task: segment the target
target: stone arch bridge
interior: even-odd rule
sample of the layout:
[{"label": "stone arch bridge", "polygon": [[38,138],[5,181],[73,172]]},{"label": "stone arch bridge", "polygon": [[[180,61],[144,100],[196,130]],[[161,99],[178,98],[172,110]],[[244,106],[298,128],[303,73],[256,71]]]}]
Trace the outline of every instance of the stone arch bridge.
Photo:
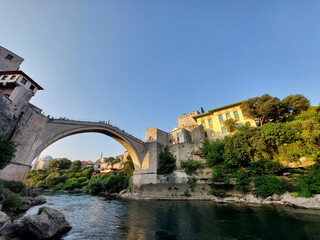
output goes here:
[{"label": "stone arch bridge", "polygon": [[100,133],[108,136],[114,139],[124,146],[129,153],[133,161],[135,169],[134,174],[135,176],[133,180],[138,186],[140,183],[140,179],[144,178],[145,174],[155,176],[158,165],[158,153],[164,149],[156,142],[148,142],[146,143],[141,140],[110,124],[103,122],[97,122],[79,121],[59,119],[52,119],[40,114],[33,117],[32,121],[24,121],[23,126],[18,126],[12,138],[13,141],[17,143],[17,150],[14,158],[9,165],[0,171],[0,177],[3,179],[19,181],[23,181],[27,172],[30,168],[32,162],[36,157],[40,155],[42,151],[55,142],[66,137],[77,134],[86,133]]}]

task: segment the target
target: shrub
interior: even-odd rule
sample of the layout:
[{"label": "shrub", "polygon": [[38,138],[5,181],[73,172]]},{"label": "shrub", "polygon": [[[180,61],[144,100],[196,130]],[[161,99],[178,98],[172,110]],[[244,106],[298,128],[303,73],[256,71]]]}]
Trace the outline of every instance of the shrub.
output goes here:
[{"label": "shrub", "polygon": [[191,195],[188,190],[187,188],[181,196],[188,197],[192,196]]},{"label": "shrub", "polygon": [[120,173],[118,174],[109,174],[104,178],[102,182],[102,186],[103,190],[108,192],[109,193],[117,193],[128,187],[129,179],[131,177],[125,177],[124,174]]},{"label": "shrub", "polygon": [[190,177],[190,179],[189,177],[187,183],[189,186],[191,191],[193,192],[196,184],[198,180],[198,179],[194,177]]},{"label": "shrub", "polygon": [[20,182],[10,181],[4,181],[4,187],[8,189],[12,192],[18,194],[20,194],[25,187],[25,185],[24,184]]},{"label": "shrub", "polygon": [[256,190],[255,193],[256,196],[266,197],[270,196],[274,194],[281,194],[285,192],[284,181],[279,180],[275,175],[263,175],[255,177],[254,182]]},{"label": "shrub", "polygon": [[14,157],[15,150],[16,152],[15,145],[12,141],[8,140],[5,140],[1,135],[0,138],[0,169],[3,169],[6,165],[10,163],[11,159]]},{"label": "shrub", "polygon": [[59,190],[63,189],[64,185],[64,184],[65,183],[61,182],[56,185],[52,187],[52,190]]},{"label": "shrub", "polygon": [[163,152],[159,154],[159,159],[160,157],[159,164],[159,168],[157,169],[157,173],[160,174],[169,174],[173,172],[176,166],[176,161],[172,154],[169,152]]},{"label": "shrub", "polygon": [[251,128],[247,129],[249,130],[244,131],[240,131],[234,134],[232,137],[226,138],[224,150],[225,152],[226,162],[229,167],[233,167],[236,168],[241,167],[245,167],[249,166],[250,162],[253,158],[254,154],[254,149],[251,143],[251,137],[253,137],[253,135],[257,133],[257,129]]},{"label": "shrub", "polygon": [[259,128],[261,138],[266,142],[266,144],[276,150],[278,146],[284,143],[290,143],[295,141],[299,139],[300,137],[298,131],[295,130],[291,128],[285,123],[269,123],[265,124]]},{"label": "shrub", "polygon": [[212,167],[215,165],[222,163],[224,160],[224,144],[223,140],[217,140],[210,143],[207,141],[204,142],[201,150],[204,157],[205,157],[207,165],[210,167]]},{"label": "shrub", "polygon": [[124,165],[121,171],[122,173],[123,171],[124,175],[129,176],[131,176],[134,170],[134,165],[130,155],[127,156],[127,160],[128,161],[124,162]]},{"label": "shrub", "polygon": [[96,194],[102,192],[103,190],[102,180],[97,178],[93,178],[93,180],[92,178],[87,186],[87,188],[90,192],[91,193]]},{"label": "shrub", "polygon": [[250,182],[249,176],[244,172],[240,171],[238,173],[237,171],[235,178],[236,176],[236,183],[237,183],[234,188],[237,190],[241,191],[246,190],[248,190],[248,185]]},{"label": "shrub", "polygon": [[300,176],[298,179],[298,184],[299,194],[302,196],[306,197],[310,197],[314,194],[320,193],[320,163],[318,162],[309,169],[309,173],[305,176]]},{"label": "shrub", "polygon": [[192,160],[189,159],[189,160],[182,162],[181,163],[181,168],[185,171],[187,175],[190,175],[195,174],[198,169],[203,168],[203,166],[202,162],[198,161]]},{"label": "shrub", "polygon": [[212,168],[212,176],[211,181],[214,182],[225,182],[226,180],[226,176],[224,172],[223,166],[219,165],[218,165]]},{"label": "shrub", "polygon": [[88,178],[86,179],[90,179],[91,178],[94,171],[93,167],[88,167],[84,168],[82,172],[82,176]]},{"label": "shrub", "polygon": [[82,184],[76,181],[74,182],[68,182],[68,183],[66,182],[63,187],[63,190],[71,190],[78,189],[82,187]]},{"label": "shrub", "polygon": [[212,195],[218,197],[223,197],[225,196],[225,192],[220,189],[214,188],[216,187],[211,186],[210,190],[208,192],[209,195]]},{"label": "shrub", "polygon": [[22,205],[21,199],[19,195],[17,194],[11,193],[7,195],[5,200],[3,202],[3,209],[7,210],[21,207]]}]

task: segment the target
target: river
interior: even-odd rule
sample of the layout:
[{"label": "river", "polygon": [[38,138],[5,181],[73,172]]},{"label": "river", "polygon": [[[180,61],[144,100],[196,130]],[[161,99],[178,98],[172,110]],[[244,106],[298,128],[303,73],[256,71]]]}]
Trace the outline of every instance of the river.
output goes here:
[{"label": "river", "polygon": [[[62,211],[73,227],[71,231],[56,239],[80,240],[119,239],[130,239],[135,240],[154,239],[158,240],[193,239],[203,240],[208,239],[320,239],[320,211],[277,206],[254,206],[231,204],[218,204],[207,201],[138,201],[126,200],[110,197],[95,196],[80,194],[45,194],[47,201],[45,205]],[[27,214],[35,214],[42,205],[30,209]]]}]

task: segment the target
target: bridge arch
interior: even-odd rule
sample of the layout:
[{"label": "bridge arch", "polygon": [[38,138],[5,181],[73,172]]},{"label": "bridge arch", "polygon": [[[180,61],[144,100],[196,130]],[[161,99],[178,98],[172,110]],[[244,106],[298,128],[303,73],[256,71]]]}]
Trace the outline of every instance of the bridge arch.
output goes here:
[{"label": "bridge arch", "polygon": [[40,138],[37,142],[34,153],[33,159],[40,155],[42,151],[54,143],[66,137],[83,133],[98,133],[103,134],[112,138],[118,142],[127,150],[130,155],[132,159],[134,164],[135,170],[141,169],[144,155],[144,142],[128,134],[121,130],[116,127],[107,124],[99,123],[91,123],[79,122],[67,120],[50,120],[47,124]]}]

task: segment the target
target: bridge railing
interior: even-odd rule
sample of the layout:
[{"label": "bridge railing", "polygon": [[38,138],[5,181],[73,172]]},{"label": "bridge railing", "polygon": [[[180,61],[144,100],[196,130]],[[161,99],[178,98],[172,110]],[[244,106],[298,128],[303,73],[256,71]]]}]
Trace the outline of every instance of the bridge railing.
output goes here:
[{"label": "bridge railing", "polygon": [[112,124],[110,120],[106,121],[102,120],[97,121],[85,119],[73,119],[65,117],[55,117],[51,115],[47,115],[47,116],[51,122],[58,122],[65,123],[66,121],[80,124],[87,123],[91,124],[95,124],[104,126],[106,125],[110,127],[110,126],[116,130],[121,131],[121,132],[129,137],[134,138],[142,142],[145,142],[141,139],[136,137],[132,134],[122,129],[118,126],[114,124]]}]

